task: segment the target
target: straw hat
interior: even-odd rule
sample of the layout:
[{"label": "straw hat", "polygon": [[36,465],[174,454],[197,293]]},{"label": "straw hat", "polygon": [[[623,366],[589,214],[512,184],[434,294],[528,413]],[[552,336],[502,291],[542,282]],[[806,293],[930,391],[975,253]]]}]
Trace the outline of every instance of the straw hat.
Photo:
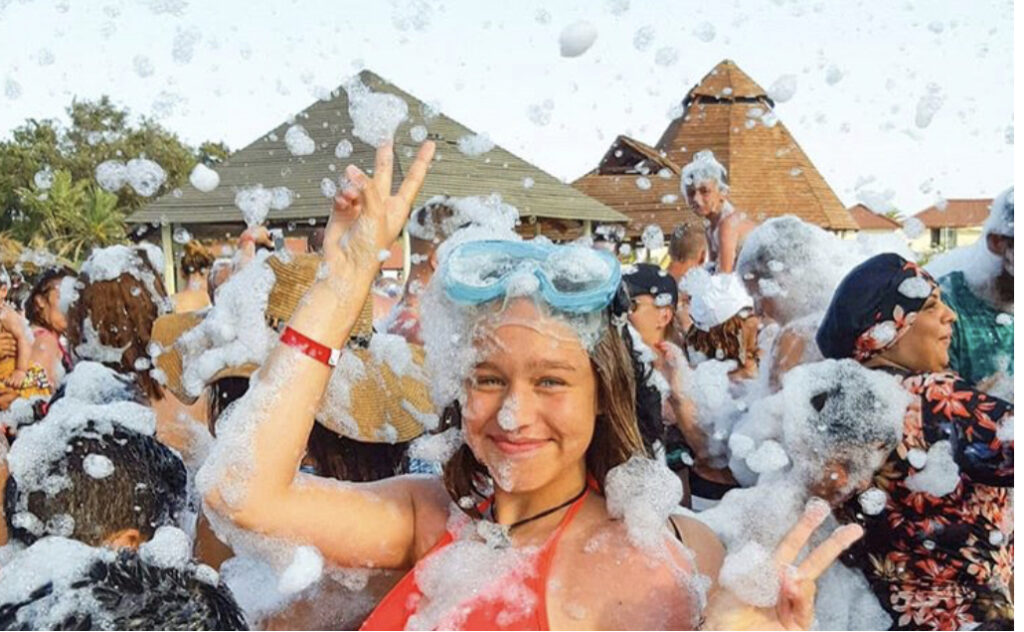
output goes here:
[{"label": "straw hat", "polygon": [[[202,322],[209,310],[206,309],[192,312],[167,314],[160,317],[154,322],[151,334],[151,341],[158,343],[163,350],[154,360],[155,367],[165,373],[165,387],[173,393],[176,398],[187,404],[193,404],[198,399],[187,392],[183,384],[183,362],[179,340],[185,333]],[[223,378],[236,377],[249,377],[259,366],[250,362],[239,366],[228,366],[214,374],[208,383],[213,383]]]},{"label": "straw hat", "polygon": [[[407,342],[412,358],[411,368],[400,376],[386,361],[377,358],[371,349],[373,333],[372,318],[372,300],[368,299],[364,304],[337,368],[361,365],[360,377],[349,385],[349,403],[344,416],[333,410],[323,410],[316,416],[319,423],[341,436],[366,443],[390,443],[411,441],[425,431],[421,420],[435,414],[424,369],[424,348]],[[273,255],[266,261],[277,277],[268,297],[266,316],[271,325],[287,322],[309,288],[316,280],[321,260],[317,254],[305,254],[291,257],[287,262]],[[179,314],[169,314],[158,318],[153,327],[152,338],[165,349],[154,363],[167,375],[166,387],[183,402],[191,403],[198,399],[187,394],[182,383],[182,353],[178,342],[183,334],[202,322],[209,310]],[[247,364],[236,367],[227,367],[216,373],[209,383],[227,377],[248,377],[258,369],[258,365]]]}]

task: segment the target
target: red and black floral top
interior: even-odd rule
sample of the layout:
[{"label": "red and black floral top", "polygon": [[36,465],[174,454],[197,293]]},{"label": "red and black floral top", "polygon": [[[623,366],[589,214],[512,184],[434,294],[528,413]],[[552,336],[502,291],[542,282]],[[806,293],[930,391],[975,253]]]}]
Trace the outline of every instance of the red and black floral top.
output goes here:
[{"label": "red and black floral top", "polygon": [[882,605],[893,617],[893,629],[951,630],[967,628],[1012,629],[1013,621],[1012,577],[1013,573],[1013,524],[1011,501],[1013,482],[1013,404],[985,394],[952,373],[904,375],[903,386],[917,397],[907,410],[902,441],[874,476],[873,486],[884,493],[885,504],[864,502],[864,494],[853,498],[835,511],[841,522],[858,522],[865,528],[865,536],[844,555],[845,562],[862,570]]}]

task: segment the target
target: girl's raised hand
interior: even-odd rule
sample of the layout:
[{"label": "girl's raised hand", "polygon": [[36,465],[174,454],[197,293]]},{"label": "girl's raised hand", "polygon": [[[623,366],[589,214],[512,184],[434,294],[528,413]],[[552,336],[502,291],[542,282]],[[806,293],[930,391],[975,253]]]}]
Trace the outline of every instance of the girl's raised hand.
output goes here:
[{"label": "girl's raised hand", "polygon": [[373,178],[353,165],[348,166],[345,174],[351,184],[335,197],[333,210],[324,235],[324,257],[334,278],[342,278],[345,273],[360,270],[376,272],[379,265],[378,254],[381,250],[388,249],[398,237],[410,214],[412,204],[421,188],[435,151],[435,143],[428,141],[421,146],[397,193],[391,195],[394,161],[393,145],[389,142],[377,149]]}]

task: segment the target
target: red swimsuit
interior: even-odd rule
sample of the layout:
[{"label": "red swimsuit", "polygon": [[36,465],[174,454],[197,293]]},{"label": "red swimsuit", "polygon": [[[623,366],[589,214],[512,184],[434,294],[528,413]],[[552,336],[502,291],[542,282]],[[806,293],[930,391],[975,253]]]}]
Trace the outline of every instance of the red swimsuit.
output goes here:
[{"label": "red swimsuit", "polygon": [[[532,558],[534,569],[519,581],[536,599],[532,600],[533,607],[524,612],[511,612],[501,600],[478,598],[458,605],[458,610],[466,612],[459,615],[459,629],[468,630],[549,630],[546,599],[547,581],[556,547],[563,533],[576,515],[589,494],[589,490],[571,505],[558,526],[546,542]],[[411,616],[417,615],[423,594],[416,580],[417,573],[428,559],[453,542],[455,537],[447,530],[438,543],[399,582],[378,605],[362,625],[361,630],[405,630]]]}]

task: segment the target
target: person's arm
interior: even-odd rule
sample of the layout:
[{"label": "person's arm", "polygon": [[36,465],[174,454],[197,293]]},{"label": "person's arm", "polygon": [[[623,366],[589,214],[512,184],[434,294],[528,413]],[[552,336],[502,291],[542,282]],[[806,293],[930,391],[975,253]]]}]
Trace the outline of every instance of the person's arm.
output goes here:
[{"label": "person's arm", "polygon": [[20,388],[25,380],[27,370],[30,364],[32,342],[28,331],[27,324],[22,316],[8,307],[1,307],[0,312],[0,323],[6,331],[10,332],[15,339],[17,346],[15,370],[7,380],[7,385],[13,388]]},{"label": "person's arm", "polygon": [[791,329],[783,329],[775,342],[771,362],[769,381],[772,391],[778,391],[781,387],[782,376],[800,363],[803,357],[807,341],[802,335]]},{"label": "person's arm", "polygon": [[[409,567],[443,532],[448,499],[437,479],[407,476],[366,484],[345,483],[297,473],[318,406],[330,375],[330,368],[288,345],[278,343],[219,433],[215,449],[199,474],[214,485],[204,484],[206,505],[245,529],[315,545],[329,561],[340,566]],[[433,156],[434,144],[428,142],[422,146],[396,196],[390,195],[393,153],[390,144],[379,150],[373,179],[351,166],[346,174],[359,190],[347,190],[336,206],[325,232],[324,255],[326,274],[312,286],[292,317],[289,327],[330,348],[342,348],[355,322],[380,265],[377,253],[391,244],[400,233]],[[436,529],[416,530],[427,522]]]},{"label": "person's arm", "polygon": [[56,389],[58,385],[57,377],[62,357],[61,351],[54,338],[48,335],[36,335],[31,348],[30,365],[35,364],[43,368],[46,374],[49,383],[52,389]]},{"label": "person's arm", "polygon": [[666,378],[670,388],[668,399],[668,404],[672,410],[676,425],[680,431],[688,447],[692,450],[695,461],[704,462],[708,459],[707,436],[697,423],[697,408],[695,403],[686,393],[686,387],[685,383],[690,371],[684,354],[676,345],[669,343],[662,346]]},{"label": "person's arm", "polygon": [[737,223],[738,218],[735,213],[722,220],[719,232],[719,246],[718,253],[717,272],[721,274],[725,274],[733,272],[737,253],[737,248],[739,235]]}]

